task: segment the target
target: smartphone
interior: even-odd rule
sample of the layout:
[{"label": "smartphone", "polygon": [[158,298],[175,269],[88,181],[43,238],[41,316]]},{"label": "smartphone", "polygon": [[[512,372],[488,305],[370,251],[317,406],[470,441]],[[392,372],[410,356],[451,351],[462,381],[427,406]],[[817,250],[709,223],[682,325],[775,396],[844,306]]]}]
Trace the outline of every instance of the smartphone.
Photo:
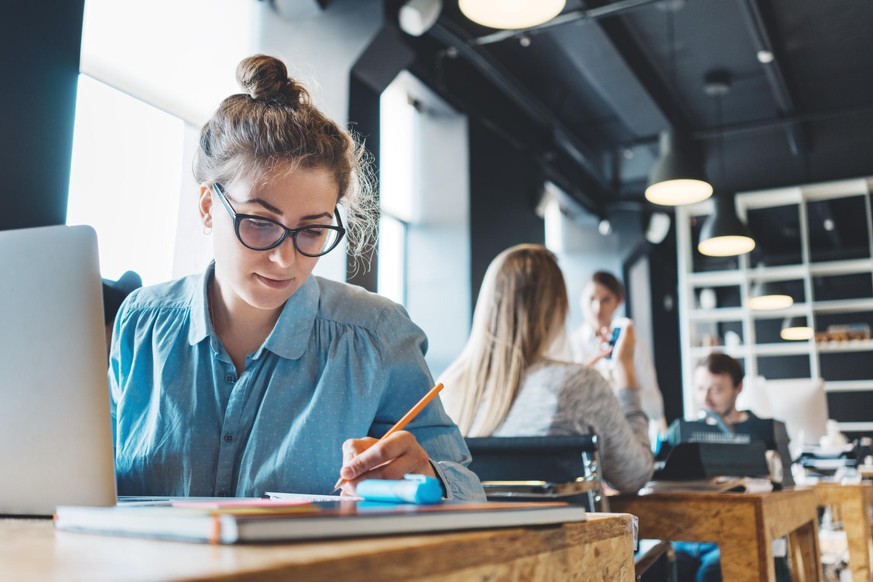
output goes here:
[{"label": "smartphone", "polygon": [[[621,326],[613,326],[608,343],[609,347],[614,349],[614,348],[619,337],[621,332]],[[612,358],[612,351],[606,356],[607,360]]]}]

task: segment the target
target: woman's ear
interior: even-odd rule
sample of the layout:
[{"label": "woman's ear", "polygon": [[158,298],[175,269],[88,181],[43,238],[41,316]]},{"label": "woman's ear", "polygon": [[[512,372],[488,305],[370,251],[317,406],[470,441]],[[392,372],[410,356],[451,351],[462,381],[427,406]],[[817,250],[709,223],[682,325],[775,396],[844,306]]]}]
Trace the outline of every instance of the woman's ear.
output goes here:
[{"label": "woman's ear", "polygon": [[204,228],[212,228],[212,217],[213,199],[211,187],[207,184],[201,184],[200,189],[198,205],[199,214]]}]

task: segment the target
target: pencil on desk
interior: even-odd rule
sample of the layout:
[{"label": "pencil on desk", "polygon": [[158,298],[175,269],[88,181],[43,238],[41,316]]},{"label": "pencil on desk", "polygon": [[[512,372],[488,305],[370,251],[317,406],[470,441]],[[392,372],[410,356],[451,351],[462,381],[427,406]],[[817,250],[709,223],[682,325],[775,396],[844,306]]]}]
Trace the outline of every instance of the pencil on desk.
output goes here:
[{"label": "pencil on desk", "polygon": [[[385,433],[379,440],[380,441],[405,428],[436,396],[443,388],[443,383],[438,383],[423,396],[420,401],[416,404]],[[334,491],[338,490],[345,481],[341,476],[334,486]]]}]

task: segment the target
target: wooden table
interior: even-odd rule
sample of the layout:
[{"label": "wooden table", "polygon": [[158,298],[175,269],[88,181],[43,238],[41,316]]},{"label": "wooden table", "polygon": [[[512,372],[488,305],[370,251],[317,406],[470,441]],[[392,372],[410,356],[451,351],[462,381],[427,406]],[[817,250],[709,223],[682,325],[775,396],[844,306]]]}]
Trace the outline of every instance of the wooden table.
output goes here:
[{"label": "wooden table", "polygon": [[634,581],[632,516],[596,513],[587,521],[562,525],[358,539],[323,542],[223,546],[107,536],[56,531],[50,520],[0,519],[0,580],[212,580],[218,578],[225,580],[355,580],[359,579],[441,581],[446,580],[571,580]]},{"label": "wooden table", "polygon": [[773,541],[788,535],[793,581],[821,580],[822,572],[818,541],[817,504],[813,489],[795,489],[768,493],[731,493],[685,492],[655,493],[642,496],[617,496],[608,498],[611,510],[639,516],[639,537],[677,541],[716,542],[720,545],[722,578],[727,581],[775,581]]},{"label": "wooden table", "polygon": [[869,483],[853,484],[825,483],[821,482],[814,486],[819,506],[831,506],[835,514],[835,521],[841,521],[846,535],[849,554],[849,566],[854,582],[873,582],[871,571],[873,564],[873,516],[873,486]]}]

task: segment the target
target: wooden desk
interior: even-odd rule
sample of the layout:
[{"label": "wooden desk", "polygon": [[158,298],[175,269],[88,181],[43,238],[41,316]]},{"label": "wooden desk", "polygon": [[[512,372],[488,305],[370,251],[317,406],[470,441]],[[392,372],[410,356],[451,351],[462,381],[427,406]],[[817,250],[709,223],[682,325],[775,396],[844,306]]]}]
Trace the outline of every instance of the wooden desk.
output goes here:
[{"label": "wooden desk", "polygon": [[845,530],[849,554],[849,566],[854,582],[873,582],[873,575],[870,570],[873,563],[873,524],[873,486],[869,483],[843,485],[836,483],[819,483],[813,486],[820,506],[831,506],[835,514],[835,521],[841,521]]},{"label": "wooden desk", "polygon": [[600,514],[590,516],[588,521],[564,525],[360,539],[325,542],[220,546],[55,531],[50,520],[26,520],[0,519],[0,580],[212,580],[237,580],[292,579],[296,581],[375,579],[432,581],[455,580],[571,580],[634,581],[633,518],[628,515]]},{"label": "wooden desk", "polygon": [[791,559],[792,579],[796,581],[821,580],[822,572],[818,541],[817,507],[815,494],[812,489],[797,489],[767,493],[729,493],[685,492],[657,493],[641,496],[617,496],[608,498],[612,511],[635,514],[639,517],[639,537],[677,541],[717,542],[720,548],[723,579],[731,581],[750,580],[775,581],[775,574],[772,541],[788,535]]}]

